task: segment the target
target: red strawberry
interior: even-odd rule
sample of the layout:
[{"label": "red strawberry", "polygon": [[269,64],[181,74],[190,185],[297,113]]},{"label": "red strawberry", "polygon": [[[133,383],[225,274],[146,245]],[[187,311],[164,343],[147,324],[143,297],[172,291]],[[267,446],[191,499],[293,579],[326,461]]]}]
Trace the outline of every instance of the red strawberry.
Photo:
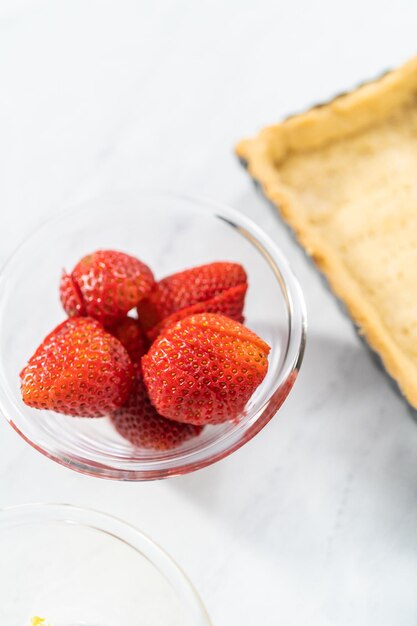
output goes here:
[{"label": "red strawberry", "polygon": [[120,321],[111,329],[111,333],[120,341],[127,351],[133,363],[139,363],[141,358],[147,352],[147,342],[138,320],[130,317],[125,317]]},{"label": "red strawberry", "polygon": [[78,315],[85,316],[86,312],[82,296],[79,288],[70,275],[63,272],[61,277],[60,290],[61,301],[64,303],[64,308],[69,316],[74,316]]},{"label": "red strawberry", "polygon": [[149,338],[154,339],[163,328],[191,314],[203,312],[210,312],[221,313],[239,321],[243,321],[242,313],[247,286],[247,277],[243,268],[240,264],[228,262],[216,262],[186,270],[167,277],[158,282],[148,296],[142,300],[138,306],[139,319]]},{"label": "red strawberry", "polygon": [[246,404],[267,373],[269,346],[254,333],[239,323],[221,315],[206,313],[191,316],[164,330],[151,347],[148,353],[142,357],[143,375],[150,399],[158,412],[166,418],[197,425],[221,423],[228,420],[235,419],[242,413]]},{"label": "red strawberry", "polygon": [[88,317],[73,317],[62,323],[46,337],[21,373],[21,389],[23,401],[28,405],[35,408],[51,410],[70,415],[85,417],[100,417],[120,406],[126,401],[132,384],[133,367],[127,352],[118,340],[104,330],[100,323]]},{"label": "red strawberry", "polygon": [[134,257],[120,252],[108,250],[102,250],[86,256],[76,265],[70,276],[64,272],[61,280],[60,295],[63,306],[68,315],[88,315],[98,320],[104,325],[109,327],[122,318],[148,294],[154,285],[154,279],[151,270],[143,263]]},{"label": "red strawberry", "polygon": [[173,421],[160,416],[150,402],[143,380],[140,366],[135,367],[136,375],[129,397],[126,404],[112,413],[110,418],[117,431],[134,446],[162,451],[169,450],[198,435],[203,427],[189,424],[184,424]]},{"label": "red strawberry", "polygon": [[165,318],[158,324],[147,331],[147,336],[150,341],[154,341],[163,329],[174,324],[178,321],[193,314],[208,312],[206,313],[220,313],[226,316],[242,323],[244,320],[242,313],[246,291],[247,291],[247,282],[228,289],[211,299],[185,308]]}]

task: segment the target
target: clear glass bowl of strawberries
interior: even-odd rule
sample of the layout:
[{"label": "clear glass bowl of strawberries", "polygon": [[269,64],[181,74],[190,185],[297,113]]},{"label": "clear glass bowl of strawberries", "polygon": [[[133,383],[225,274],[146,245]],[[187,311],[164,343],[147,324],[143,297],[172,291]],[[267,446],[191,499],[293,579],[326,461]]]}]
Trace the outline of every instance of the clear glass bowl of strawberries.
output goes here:
[{"label": "clear glass bowl of strawberries", "polygon": [[0,407],[7,420],[24,439],[53,460],[87,474],[121,480],[150,480],[191,472],[223,458],[251,439],[278,411],[295,382],[303,356],[306,328],[305,306],[299,285],[282,253],[258,227],[236,211],[191,198],[161,193],[124,192],[107,195],[67,210],[45,224],[21,245],[1,273],[0,312]]}]

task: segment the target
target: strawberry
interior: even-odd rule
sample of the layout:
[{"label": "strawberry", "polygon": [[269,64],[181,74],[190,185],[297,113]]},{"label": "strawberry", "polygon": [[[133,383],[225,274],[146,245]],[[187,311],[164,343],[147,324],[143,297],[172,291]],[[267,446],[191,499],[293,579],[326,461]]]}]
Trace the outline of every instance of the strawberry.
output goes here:
[{"label": "strawberry", "polygon": [[130,317],[125,317],[112,327],[111,334],[117,338],[120,341],[127,351],[133,363],[139,363],[141,358],[147,352],[147,342],[138,320]]},{"label": "strawberry", "polygon": [[85,316],[86,312],[81,292],[77,285],[72,278],[72,276],[63,272],[61,277],[60,290],[61,301],[64,303],[64,308],[69,316],[74,316],[78,315]]},{"label": "strawberry", "polygon": [[203,427],[189,424],[184,424],[173,421],[160,416],[150,402],[144,383],[140,366],[135,366],[135,379],[128,399],[124,406],[111,413],[110,418],[117,431],[134,446],[161,451],[169,450],[198,435]]},{"label": "strawberry", "polygon": [[206,312],[221,313],[239,321],[243,321],[242,313],[247,286],[247,277],[243,268],[240,264],[228,262],[216,262],[186,270],[169,276],[158,282],[148,296],[141,300],[138,306],[139,319],[149,338],[153,340],[162,329],[192,314]]},{"label": "strawberry", "polygon": [[103,329],[99,321],[86,317],[73,317],[60,324],[44,340],[21,373],[21,389],[23,401],[31,407],[56,411],[64,414],[85,417],[100,417],[120,406],[126,401],[132,384],[133,367],[127,352],[118,340]]},{"label": "strawberry", "polygon": [[152,403],[158,412],[164,417],[178,421],[197,425],[221,423],[239,417],[248,401],[267,373],[269,346],[254,333],[238,322],[219,314],[205,313],[190,316],[163,330],[142,360],[144,380]]},{"label": "strawberry", "polygon": [[60,291],[61,301],[65,310],[69,316],[78,315],[86,315],[95,318],[108,328],[112,326],[138,304],[141,299],[149,293],[155,283],[151,270],[142,262],[131,256],[120,252],[108,250],[101,250],[83,257],[75,267],[70,275],[64,272],[61,280]]},{"label": "strawberry", "polygon": [[244,319],[242,313],[246,291],[247,291],[247,283],[230,288],[221,293],[217,296],[206,301],[198,303],[180,310],[172,314],[165,318],[158,324],[147,331],[147,336],[150,341],[154,341],[163,329],[174,324],[178,321],[191,315],[204,312],[211,313],[219,313],[243,323]]}]

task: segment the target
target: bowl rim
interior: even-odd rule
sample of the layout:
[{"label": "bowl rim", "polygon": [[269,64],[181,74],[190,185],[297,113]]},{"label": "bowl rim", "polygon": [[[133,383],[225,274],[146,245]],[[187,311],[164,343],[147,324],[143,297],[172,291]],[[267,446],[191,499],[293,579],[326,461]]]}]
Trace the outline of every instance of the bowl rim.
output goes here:
[{"label": "bowl rim", "polygon": [[134,525],[117,516],[93,508],[77,506],[67,503],[32,502],[22,504],[0,507],[0,532],[3,526],[16,528],[24,524],[32,525],[44,522],[54,522],[71,525],[79,525],[107,535],[120,541],[149,561],[174,590],[180,602],[182,608],[187,610],[186,614],[193,626],[212,626],[208,612],[198,592],[188,576],[174,558],[159,544]]},{"label": "bowl rim", "polygon": [[[0,385],[0,412],[19,435],[36,450],[55,462],[86,475],[114,480],[134,481],[153,480],[183,475],[210,465],[228,456],[253,438],[273,417],[286,399],[297,377],[303,358],[306,343],[307,319],[305,303],[301,288],[285,256],[269,236],[255,223],[238,210],[202,197],[156,189],[126,189],[122,190],[111,190],[103,194],[91,196],[73,204],[68,205],[45,220],[30,232],[15,249],[0,269],[0,286],[5,277],[9,268],[28,242],[54,223],[59,221],[75,211],[85,211],[88,204],[97,202],[102,198],[119,199],[132,194],[141,199],[158,196],[167,200],[174,199],[189,203],[196,209],[224,222],[233,228],[253,245],[269,264],[285,298],[288,316],[288,343],[275,390],[256,412],[244,432],[232,431],[222,438],[217,450],[201,457],[201,448],[184,454],[181,461],[173,463],[171,458],[166,458],[155,461],[131,462],[136,466],[128,469],[80,457],[75,454],[64,454],[45,444],[41,445],[22,430],[11,417],[12,411],[16,409],[13,400],[6,391],[4,383]],[[217,440],[202,449],[206,452],[217,445]],[[276,394],[277,397],[274,406],[267,409],[267,405]],[[3,380],[3,373],[0,368],[0,384]]]}]

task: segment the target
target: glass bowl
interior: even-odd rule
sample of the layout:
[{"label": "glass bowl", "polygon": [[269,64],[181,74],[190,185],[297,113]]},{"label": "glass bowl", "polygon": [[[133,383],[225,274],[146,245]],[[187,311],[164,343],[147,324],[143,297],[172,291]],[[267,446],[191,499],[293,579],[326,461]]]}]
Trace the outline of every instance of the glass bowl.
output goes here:
[{"label": "glass bowl", "polygon": [[[230,454],[256,435],[278,410],[290,391],[300,367],[305,345],[306,321],[304,301],[299,285],[282,253],[256,225],[238,212],[203,200],[157,192],[136,192],[132,191],[107,195],[66,210],[40,227],[17,250],[0,273],[0,410],[16,431],[35,448],[53,460],[86,474],[121,480],[148,480],[183,474],[206,466]],[[246,324],[271,345],[268,374],[248,403],[244,412],[237,421],[206,427],[199,436],[170,451],[158,452],[134,448],[117,434],[107,419],[80,419],[28,408],[21,400],[19,372],[45,336],[65,317],[59,301],[58,286],[62,267],[70,270],[82,256],[100,248],[117,249],[137,256],[151,267],[157,278],[188,267],[219,260],[229,260],[241,263],[247,271],[249,284],[245,307]]]},{"label": "glass bowl", "polygon": [[210,620],[200,599],[190,582],[174,561],[158,546],[135,528],[116,518],[98,512],[65,505],[30,504],[0,510],[0,587],[1,591],[0,623],[10,626],[29,626],[31,616],[41,616],[52,626],[111,626],[115,625],[144,626],[210,626]]}]

